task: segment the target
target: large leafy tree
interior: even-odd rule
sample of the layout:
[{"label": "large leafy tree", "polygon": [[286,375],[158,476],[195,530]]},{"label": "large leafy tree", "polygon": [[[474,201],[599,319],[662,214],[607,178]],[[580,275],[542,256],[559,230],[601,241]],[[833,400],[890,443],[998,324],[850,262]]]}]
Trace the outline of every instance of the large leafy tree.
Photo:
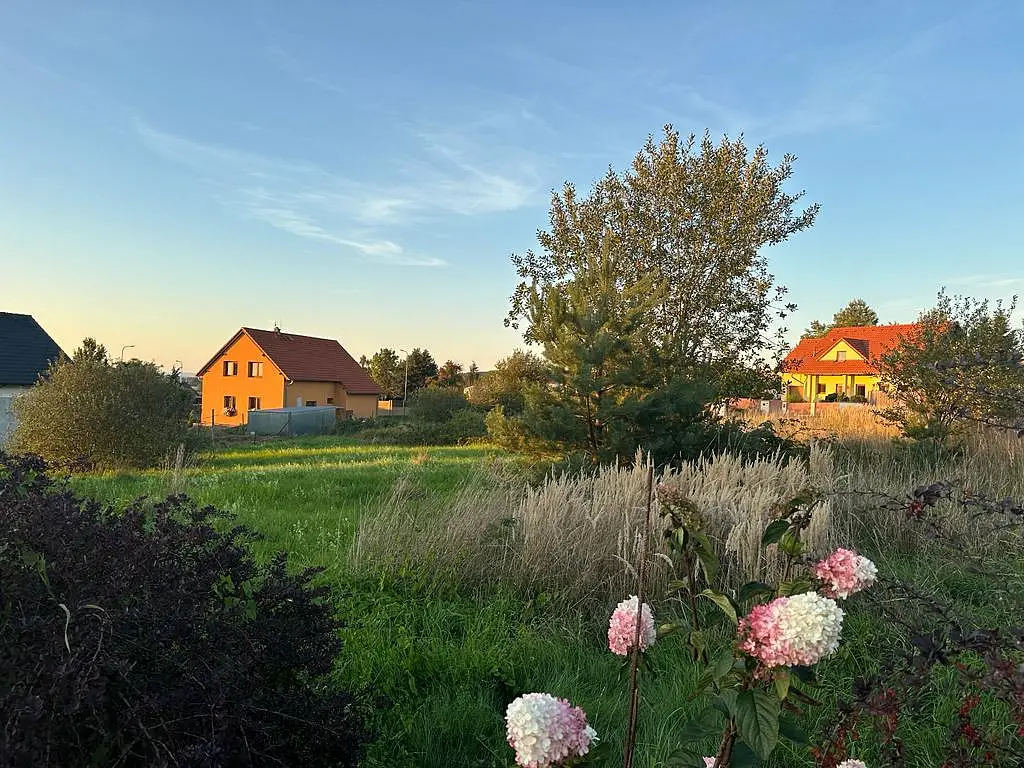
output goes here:
[{"label": "large leafy tree", "polygon": [[952,297],[940,292],[936,306],[920,315],[916,332],[879,361],[883,384],[892,404],[881,412],[883,417],[899,426],[907,436],[922,439],[946,440],[974,422],[1018,429],[1024,428],[1024,327],[1015,327],[1012,322],[1015,300],[990,306],[988,301],[964,297]]},{"label": "large leafy tree", "polygon": [[644,311],[629,322],[631,357],[639,360],[648,379],[664,383],[678,376],[697,376],[714,382],[737,364],[762,365],[768,330],[776,314],[785,314],[784,293],[768,271],[764,248],[812,225],[819,209],[815,203],[802,210],[796,207],[804,194],[784,190],[792,174],[794,158],[786,154],[778,165],[771,165],[763,145],[750,151],[742,139],[683,138],[669,125],[660,141],[650,138],[627,172],[610,171],[582,198],[570,182],[552,196],[549,229],[537,232],[540,249],[511,257],[521,279],[513,294],[506,324],[523,328],[526,341],[550,345],[552,324],[537,308],[537,297],[568,291],[571,283],[593,266],[596,255],[608,250],[616,271],[612,278],[618,297],[608,309],[613,318],[631,312],[625,303],[640,300],[632,289],[645,284]]},{"label": "large leafy tree", "polygon": [[803,338],[819,338],[824,336],[830,331],[835,328],[859,326],[874,326],[879,324],[879,318],[876,312],[862,299],[857,298],[852,300],[843,308],[835,313],[830,324],[823,324],[817,320],[813,321],[803,334]]},{"label": "large leafy tree", "polygon": [[370,376],[382,390],[382,396],[386,399],[396,399],[402,397],[404,386],[405,366],[394,350],[387,348],[382,348],[370,358],[368,363]]}]

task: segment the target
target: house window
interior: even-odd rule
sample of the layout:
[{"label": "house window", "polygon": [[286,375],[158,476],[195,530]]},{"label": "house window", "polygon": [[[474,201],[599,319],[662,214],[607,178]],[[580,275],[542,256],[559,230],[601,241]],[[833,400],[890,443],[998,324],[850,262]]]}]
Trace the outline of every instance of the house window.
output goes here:
[{"label": "house window", "polygon": [[845,361],[847,354],[845,350],[837,350],[836,355],[836,361]]},{"label": "house window", "polygon": [[318,404],[316,400],[308,400],[305,402],[305,406],[310,407],[314,407]]},{"label": "house window", "polygon": [[334,398],[327,398],[326,401],[327,404],[330,405],[334,404]]},{"label": "house window", "polygon": [[252,378],[261,378],[263,375],[263,362],[248,362],[248,376]]},{"label": "house window", "polygon": [[225,410],[235,410],[236,406],[236,400],[235,396],[229,395],[225,395],[223,399],[223,403]]},{"label": "house window", "polygon": [[826,390],[826,387],[824,383],[823,383],[818,382],[816,392],[818,394],[825,394]]},{"label": "house window", "polygon": [[248,399],[248,410],[251,411],[255,410],[259,410],[261,405],[259,397],[250,396]]},{"label": "house window", "polygon": [[856,385],[856,395],[859,397],[866,397],[866,385]]},{"label": "house window", "polygon": [[238,367],[237,362],[233,361],[223,361],[223,375],[227,377],[228,376],[236,376],[238,371]]}]

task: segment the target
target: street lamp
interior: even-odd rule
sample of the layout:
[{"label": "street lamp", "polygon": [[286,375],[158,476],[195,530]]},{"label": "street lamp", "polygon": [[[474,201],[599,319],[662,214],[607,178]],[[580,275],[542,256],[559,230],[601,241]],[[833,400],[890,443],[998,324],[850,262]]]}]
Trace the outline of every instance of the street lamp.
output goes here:
[{"label": "street lamp", "polygon": [[406,355],[405,360],[405,379],[403,397],[403,417],[407,412],[407,403],[408,381],[408,376],[409,354],[405,349],[399,349]]},{"label": "street lamp", "polygon": [[120,359],[121,362],[125,361],[124,360],[124,353],[126,349],[135,347],[135,345],[131,344],[127,345],[124,345],[121,350]]}]

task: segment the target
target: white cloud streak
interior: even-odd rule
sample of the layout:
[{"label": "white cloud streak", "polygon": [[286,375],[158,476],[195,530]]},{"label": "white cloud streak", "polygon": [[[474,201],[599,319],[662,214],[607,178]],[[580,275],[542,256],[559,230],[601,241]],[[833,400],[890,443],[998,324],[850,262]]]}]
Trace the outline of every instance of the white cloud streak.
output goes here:
[{"label": "white cloud streak", "polygon": [[446,265],[442,259],[410,250],[391,233],[452,215],[470,216],[516,210],[532,201],[540,183],[530,163],[480,163],[475,156],[472,139],[462,131],[418,129],[412,133],[420,148],[417,158],[398,163],[399,178],[389,183],[363,182],[325,169],[311,162],[290,160],[200,141],[161,130],[136,116],[134,132],[145,147],[162,158],[192,170],[198,178],[213,187],[215,199],[230,210],[295,236],[338,247],[373,262],[407,266],[438,267]]}]

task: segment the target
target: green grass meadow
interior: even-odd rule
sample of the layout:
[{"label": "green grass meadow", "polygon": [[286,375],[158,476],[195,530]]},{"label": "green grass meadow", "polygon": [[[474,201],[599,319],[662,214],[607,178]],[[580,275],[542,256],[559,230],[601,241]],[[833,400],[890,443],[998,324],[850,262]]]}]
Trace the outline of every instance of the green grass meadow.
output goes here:
[{"label": "green grass meadow", "polygon": [[[286,549],[294,566],[324,566],[326,578],[336,587],[339,609],[346,622],[346,648],[336,674],[347,686],[370,689],[380,702],[378,736],[367,765],[385,767],[511,766],[513,754],[504,741],[503,711],[512,697],[528,691],[547,691],[580,705],[606,744],[602,765],[622,765],[621,740],[627,713],[627,669],[606,647],[607,613],[604,608],[566,610],[539,594],[530,599],[497,590],[468,594],[413,572],[394,579],[354,573],[348,564],[349,549],[361,515],[375,513],[397,481],[408,481],[433,498],[452,494],[475,474],[514,460],[489,445],[418,448],[367,445],[336,437],[242,444],[212,452],[185,469],[81,476],[72,480],[75,489],[120,507],[141,496],[160,497],[179,491],[234,514],[234,520],[263,533],[259,556]],[[645,657],[637,767],[664,766],[678,743],[677,731],[700,704],[688,701],[701,671],[690,661],[680,637],[668,636]],[[841,651],[820,666],[824,701],[846,692],[853,677],[867,671],[889,631],[852,600]],[[867,551],[886,570],[924,579],[935,593],[958,599],[978,594],[969,575],[921,560]],[[907,768],[937,764],[929,756],[938,745],[957,702],[939,697],[934,702],[935,722],[914,730]],[[770,760],[771,765],[811,766],[810,755],[783,747]],[[983,601],[977,608],[993,621],[1004,620],[1006,611]],[[731,630],[723,624],[711,641],[731,643]],[[813,733],[820,723],[813,719],[804,724]],[[672,608],[662,603],[660,619]]]}]

